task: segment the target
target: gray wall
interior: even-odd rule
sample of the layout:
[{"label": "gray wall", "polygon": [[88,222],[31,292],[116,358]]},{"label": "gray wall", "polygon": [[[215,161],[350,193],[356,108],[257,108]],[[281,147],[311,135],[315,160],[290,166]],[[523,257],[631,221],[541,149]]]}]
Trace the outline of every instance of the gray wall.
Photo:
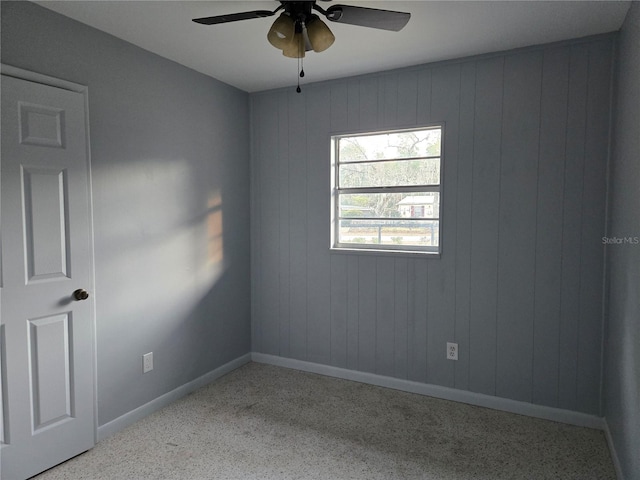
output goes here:
[{"label": "gray wall", "polygon": [[[304,86],[301,95],[290,89],[252,94],[252,253],[253,351],[260,352],[600,415],[601,411],[603,264],[610,86],[614,36],[585,40]],[[329,253],[329,133],[413,126],[445,121],[443,251],[441,259]],[[445,342],[459,342],[459,362],[445,359]]]},{"label": "gray wall", "polygon": [[[640,244],[624,244],[611,244],[607,247],[608,279],[608,313],[607,358],[605,374],[605,415],[625,479],[640,479]],[[608,236],[613,238],[640,237],[640,3],[633,2],[622,29],[619,39],[619,49],[612,160],[611,165],[611,189]]]},{"label": "gray wall", "polygon": [[[89,86],[90,129],[93,176],[96,268],[98,410],[101,425],[250,351],[249,251],[249,111],[248,94],[36,5],[2,1],[2,62]],[[141,355],[153,350],[156,370],[142,376]]]}]

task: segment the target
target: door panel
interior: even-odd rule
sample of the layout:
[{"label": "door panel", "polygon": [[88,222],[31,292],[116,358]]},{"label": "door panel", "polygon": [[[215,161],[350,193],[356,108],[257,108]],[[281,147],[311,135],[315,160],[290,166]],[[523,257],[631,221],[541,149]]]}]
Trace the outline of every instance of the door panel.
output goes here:
[{"label": "door panel", "polygon": [[37,431],[73,417],[72,404],[73,394],[70,381],[72,364],[69,347],[70,340],[69,335],[69,313],[64,313],[29,321],[30,365],[30,373],[32,398],[31,399],[33,426],[33,433]]},{"label": "door panel", "polygon": [[24,102],[19,102],[20,136],[20,143],[26,145],[37,145],[63,148],[64,134],[64,110],[40,105],[29,104]]},{"label": "door panel", "polygon": [[[94,342],[88,158],[84,96],[79,93],[1,75],[2,110],[1,219],[2,286],[0,290],[1,323],[4,334],[1,357],[4,422],[3,442],[0,446],[0,476],[5,480],[28,478],[92,447],[95,441]],[[89,300],[77,301],[72,293],[80,287],[91,293]]]},{"label": "door panel", "polygon": [[27,283],[64,277],[69,277],[67,229],[68,205],[66,196],[67,186],[67,179],[66,170],[29,168],[22,168],[23,189],[24,223],[26,245],[25,260],[27,275]]}]

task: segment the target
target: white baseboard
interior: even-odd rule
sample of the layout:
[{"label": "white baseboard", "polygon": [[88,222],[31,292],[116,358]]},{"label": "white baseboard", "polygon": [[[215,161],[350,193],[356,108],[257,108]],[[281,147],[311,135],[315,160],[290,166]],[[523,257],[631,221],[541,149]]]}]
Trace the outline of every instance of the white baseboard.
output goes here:
[{"label": "white baseboard", "polygon": [[224,375],[234,370],[251,361],[251,354],[247,353],[205,374],[200,377],[177,388],[121,416],[103,425],[98,427],[97,436],[97,441],[100,441],[127,427],[158,410],[194,391],[210,383]]},{"label": "white baseboard", "polygon": [[624,476],[622,471],[621,466],[609,427],[608,423],[604,417],[604,432],[614,466],[616,474],[618,480],[624,480]]},{"label": "white baseboard", "polygon": [[304,371],[409,392],[513,413],[543,419],[585,427],[604,430],[606,424],[603,418],[578,412],[544,406],[467,391],[427,384],[369,373],[351,370],[320,364],[254,352],[251,356],[252,361]]},{"label": "white baseboard", "polygon": [[151,401],[99,427],[97,433],[98,442],[121,430],[190,393],[251,361],[304,371],[378,386],[484,407],[532,417],[603,430],[606,436],[619,480],[623,480],[619,463],[605,419],[592,415],[539,405],[472,392],[357,371],[320,364],[254,352],[237,358],[220,367]]}]

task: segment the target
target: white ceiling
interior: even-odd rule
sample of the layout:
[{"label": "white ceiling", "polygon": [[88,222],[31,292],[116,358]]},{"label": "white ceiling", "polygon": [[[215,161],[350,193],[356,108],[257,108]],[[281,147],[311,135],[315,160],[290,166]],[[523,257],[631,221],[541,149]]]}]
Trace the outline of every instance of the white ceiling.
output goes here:
[{"label": "white ceiling", "polygon": [[[425,1],[380,0],[368,1],[337,0],[322,7],[340,3],[409,12],[413,17],[400,33],[326,22],[337,37],[334,45],[323,53],[309,52],[304,62],[307,82],[331,79],[454,58],[574,38],[619,30],[630,5],[629,1]],[[285,57],[267,42],[266,35],[275,17],[249,20],[221,25],[206,26],[192,23],[193,18],[259,9],[274,10],[279,4],[275,1],[74,1],[37,1],[43,6],[121,38],[150,51],[249,92],[294,85],[297,80],[297,61]]]}]

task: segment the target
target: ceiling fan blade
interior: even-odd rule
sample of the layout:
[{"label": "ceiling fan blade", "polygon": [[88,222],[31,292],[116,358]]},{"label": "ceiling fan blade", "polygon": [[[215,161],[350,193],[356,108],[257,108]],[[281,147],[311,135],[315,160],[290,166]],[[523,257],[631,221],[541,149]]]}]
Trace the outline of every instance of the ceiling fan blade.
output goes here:
[{"label": "ceiling fan blade", "polygon": [[400,31],[408,22],[411,16],[409,13],[345,5],[336,5],[329,7],[326,11],[326,18],[334,22],[387,30],[392,31]]},{"label": "ceiling fan blade", "polygon": [[252,11],[238,13],[193,19],[192,21],[200,24],[209,25],[220,24],[250,19],[259,18],[263,18],[273,16],[275,12],[264,10],[258,10]]}]

